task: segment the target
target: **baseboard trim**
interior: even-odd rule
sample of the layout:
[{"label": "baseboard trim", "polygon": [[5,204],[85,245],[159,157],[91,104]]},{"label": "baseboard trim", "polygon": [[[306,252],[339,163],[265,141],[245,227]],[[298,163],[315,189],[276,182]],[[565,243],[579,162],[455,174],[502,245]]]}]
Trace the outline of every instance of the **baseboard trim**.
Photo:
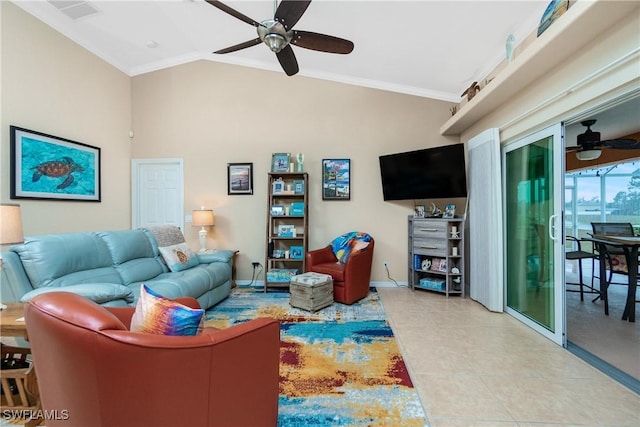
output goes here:
[{"label": "baseboard trim", "polygon": [[589,364],[607,375],[640,396],[640,380],[639,380],[624,372],[583,348],[567,340],[567,350]]}]

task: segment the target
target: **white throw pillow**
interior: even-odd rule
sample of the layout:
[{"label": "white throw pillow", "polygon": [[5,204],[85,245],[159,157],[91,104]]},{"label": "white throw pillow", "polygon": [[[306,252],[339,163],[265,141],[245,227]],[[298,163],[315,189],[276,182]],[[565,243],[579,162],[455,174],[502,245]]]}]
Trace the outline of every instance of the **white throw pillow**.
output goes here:
[{"label": "white throw pillow", "polygon": [[172,272],[176,272],[188,269],[199,264],[199,261],[196,254],[190,249],[186,243],[181,243],[179,244],[158,248],[167,265]]}]

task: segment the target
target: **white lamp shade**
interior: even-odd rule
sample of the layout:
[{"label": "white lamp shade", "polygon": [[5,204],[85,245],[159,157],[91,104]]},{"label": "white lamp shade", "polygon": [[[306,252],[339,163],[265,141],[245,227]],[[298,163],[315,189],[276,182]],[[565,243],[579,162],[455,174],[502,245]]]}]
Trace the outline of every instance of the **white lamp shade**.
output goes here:
[{"label": "white lamp shade", "polygon": [[20,209],[20,205],[12,204],[0,204],[0,244],[11,244],[22,243],[24,240]]},{"label": "white lamp shade", "polygon": [[192,210],[192,226],[213,226],[215,223],[214,215],[212,210],[208,210],[202,209],[204,210]]}]

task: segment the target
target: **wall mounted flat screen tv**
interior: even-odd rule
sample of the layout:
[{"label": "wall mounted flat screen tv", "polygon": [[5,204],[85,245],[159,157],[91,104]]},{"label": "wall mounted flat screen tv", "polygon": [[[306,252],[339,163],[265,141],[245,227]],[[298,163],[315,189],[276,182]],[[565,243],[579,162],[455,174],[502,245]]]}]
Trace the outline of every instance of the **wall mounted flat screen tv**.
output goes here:
[{"label": "wall mounted flat screen tv", "polygon": [[399,200],[448,198],[467,197],[465,156],[463,143],[445,146],[394,154],[384,155],[379,157],[383,195],[384,201]]}]

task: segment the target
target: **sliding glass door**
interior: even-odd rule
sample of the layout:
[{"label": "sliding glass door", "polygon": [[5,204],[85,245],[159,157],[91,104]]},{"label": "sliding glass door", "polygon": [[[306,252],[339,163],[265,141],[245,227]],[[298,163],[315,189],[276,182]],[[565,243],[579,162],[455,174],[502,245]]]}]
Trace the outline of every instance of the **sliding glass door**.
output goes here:
[{"label": "sliding glass door", "polygon": [[564,258],[562,210],[563,202],[563,172],[564,157],[562,135],[562,125],[558,124],[505,146],[503,154],[504,186],[506,276],[506,311],[557,343],[564,346]]}]

